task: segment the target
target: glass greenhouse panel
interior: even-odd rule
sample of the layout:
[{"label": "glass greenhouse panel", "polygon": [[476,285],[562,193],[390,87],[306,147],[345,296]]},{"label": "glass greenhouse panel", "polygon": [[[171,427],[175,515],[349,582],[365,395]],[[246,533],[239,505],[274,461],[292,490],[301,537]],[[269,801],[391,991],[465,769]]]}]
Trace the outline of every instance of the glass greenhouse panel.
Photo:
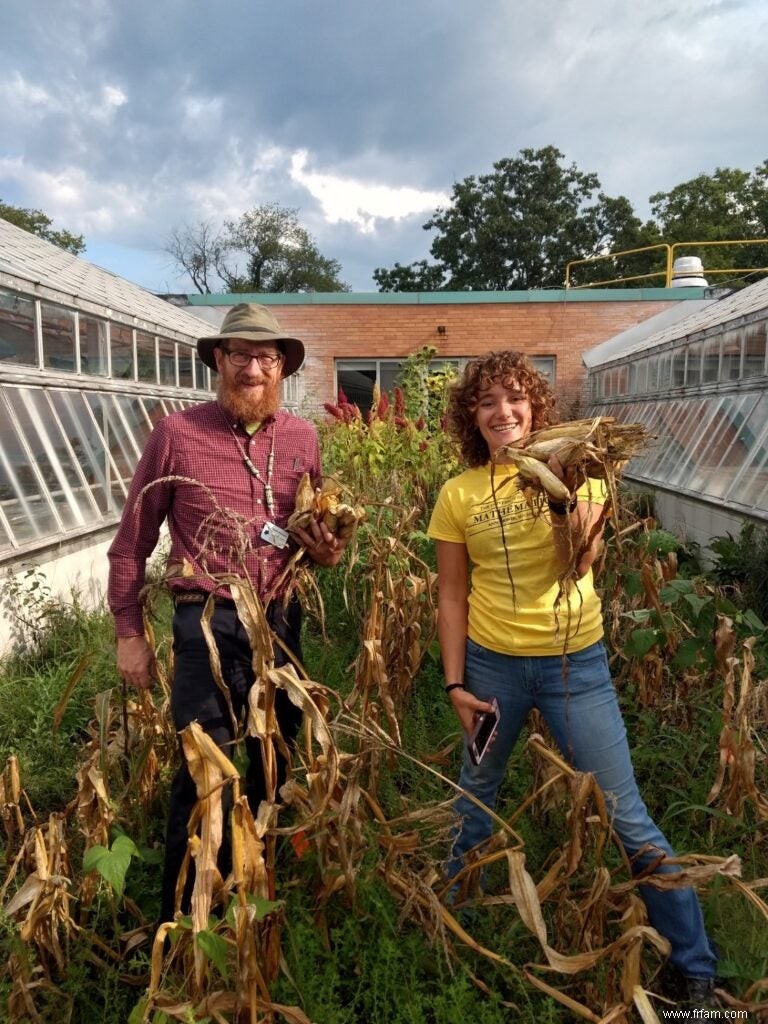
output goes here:
[{"label": "glass greenhouse panel", "polygon": [[38,366],[37,348],[35,334],[35,302],[5,290],[0,292],[0,361],[17,365]]},{"label": "glass greenhouse panel", "polygon": [[40,477],[18,435],[7,399],[8,388],[1,388],[0,393],[0,499],[5,519],[17,544],[21,545],[60,532],[61,525],[55,514]]},{"label": "glass greenhouse panel", "polygon": [[134,367],[133,329],[113,323],[110,328],[111,369],[113,378],[135,380]]},{"label": "glass greenhouse panel", "polygon": [[734,330],[726,333],[722,340],[720,379],[725,381],[738,379],[741,375],[741,350],[742,334],[741,330]]},{"label": "glass greenhouse panel", "polygon": [[748,427],[748,422],[758,400],[757,396],[749,395],[724,402],[721,411],[723,424],[718,429],[711,457],[711,471],[707,482],[706,493],[717,498],[723,498],[729,491],[740,470],[752,461],[752,453],[754,438]]},{"label": "glass greenhouse panel", "polygon": [[[0,501],[0,553],[4,553],[9,551],[13,551],[14,547],[10,533],[5,521],[5,517],[2,508],[2,504]],[[2,477],[2,470],[0,467],[0,477]]]},{"label": "glass greenhouse panel", "polygon": [[734,480],[731,488],[727,495],[728,499],[751,508],[766,508],[766,487],[768,487],[768,394],[762,393],[744,428],[750,439],[750,454],[742,470]]},{"label": "glass greenhouse panel", "polygon": [[159,379],[161,384],[176,386],[176,370],[175,345],[173,342],[163,339],[158,339],[159,368]]},{"label": "glass greenhouse panel", "polygon": [[719,381],[720,371],[720,337],[709,339],[702,343],[702,368],[701,379],[702,383],[710,383]]},{"label": "glass greenhouse panel", "polygon": [[120,411],[114,395],[88,393],[86,397],[96,423],[104,439],[105,445],[111,456],[110,471],[108,485],[114,502],[121,507],[140,455],[138,448]]},{"label": "glass greenhouse panel", "polygon": [[671,372],[670,383],[672,388],[679,388],[684,386],[686,378],[686,354],[684,349],[678,348],[671,353]]},{"label": "glass greenhouse panel", "polygon": [[683,455],[669,474],[669,482],[685,486],[687,478],[687,469],[690,465],[690,454],[701,435],[703,425],[706,421],[706,411],[707,401],[702,399],[689,399],[681,403],[682,415],[674,427],[675,438]]},{"label": "glass greenhouse panel", "polygon": [[744,343],[742,372],[744,377],[760,376],[766,373],[766,337],[767,325],[765,321],[760,323],[748,325],[744,330]]},{"label": "glass greenhouse panel", "polygon": [[686,386],[697,386],[701,383],[702,375],[702,342],[696,342],[686,345]]},{"label": "glass greenhouse panel", "polygon": [[128,430],[128,434],[133,443],[138,458],[143,450],[151,432],[153,424],[146,411],[143,398],[134,396],[119,395],[113,397],[123,417]]},{"label": "glass greenhouse panel", "polygon": [[158,421],[165,417],[167,413],[162,399],[155,397],[143,397],[142,402],[145,414],[150,424],[154,428]]},{"label": "glass greenhouse panel", "polygon": [[687,448],[685,437],[681,432],[680,428],[688,410],[683,402],[656,402],[653,411],[653,420],[659,424],[655,429],[657,436],[654,474],[662,478],[669,478],[678,471],[687,459]]},{"label": "glass greenhouse panel", "polygon": [[178,370],[179,378],[178,383],[180,387],[192,389],[194,385],[193,378],[193,366],[192,349],[186,346],[180,344],[177,346],[178,362]]},{"label": "glass greenhouse panel", "polygon": [[78,528],[97,521],[99,514],[72,450],[62,432],[44,392],[40,389],[20,389],[8,388],[6,394],[16,425],[22,432],[37,467],[44,479],[48,494],[52,500],[64,529]]},{"label": "glass greenhouse panel", "polygon": [[195,371],[195,385],[198,390],[210,390],[208,379],[209,370],[198,357],[196,350],[193,350],[193,355]]},{"label": "glass greenhouse panel", "polygon": [[72,372],[76,371],[75,348],[75,313],[57,305],[41,303],[41,316],[44,366],[57,371]]},{"label": "glass greenhouse panel", "polygon": [[108,371],[107,356],[107,322],[79,314],[79,331],[81,371],[85,374],[97,376],[106,376]]},{"label": "glass greenhouse panel", "polygon": [[648,358],[637,360],[636,367],[636,393],[641,394],[647,393],[648,388]]},{"label": "glass greenhouse panel", "polygon": [[104,441],[87,407],[84,396],[77,392],[51,390],[49,396],[55,411],[67,436],[97,507],[102,514],[106,514],[114,509],[114,504],[110,499],[107,483],[108,469]]},{"label": "glass greenhouse panel", "polygon": [[157,373],[155,343],[155,336],[137,331],[136,339],[137,357],[137,370],[138,380],[151,383],[155,383],[157,379]]},{"label": "glass greenhouse panel", "polygon": [[702,497],[760,509],[767,483],[768,451],[768,394],[754,392],[744,395],[720,395],[674,402],[618,403],[601,411],[623,422],[642,422],[657,438],[646,451],[632,459],[628,469],[629,475],[668,487],[699,493]]}]

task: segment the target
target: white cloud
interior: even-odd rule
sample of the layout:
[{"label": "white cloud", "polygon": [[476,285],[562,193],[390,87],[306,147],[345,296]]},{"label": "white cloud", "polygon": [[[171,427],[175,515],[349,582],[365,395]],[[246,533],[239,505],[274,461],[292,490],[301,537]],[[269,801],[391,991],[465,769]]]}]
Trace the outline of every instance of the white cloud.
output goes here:
[{"label": "white cloud", "polygon": [[148,189],[140,190],[116,183],[101,182],[95,179],[83,168],[69,166],[54,172],[37,169],[27,164],[22,158],[0,159],[0,180],[17,183],[31,196],[45,196],[45,200],[39,204],[53,220],[75,232],[95,233],[116,232],[122,223],[143,219],[146,206]]},{"label": "white cloud", "polygon": [[73,80],[59,82],[54,92],[32,81],[16,71],[4,79],[0,78],[0,105],[3,117],[15,116],[23,121],[35,115],[41,117],[51,114],[60,115],[65,121],[74,117],[82,124],[92,121],[102,125],[109,124],[117,110],[128,102],[128,96],[121,88],[107,82],[91,87],[87,87]]},{"label": "white cloud", "polygon": [[14,111],[43,112],[56,107],[57,103],[46,89],[29,81],[17,71],[2,80],[0,78],[0,105],[7,110]]},{"label": "white cloud", "polygon": [[370,183],[328,173],[324,174],[306,170],[309,158],[307,150],[299,150],[292,155],[290,173],[293,180],[307,189],[321,204],[326,220],[333,224],[345,221],[356,225],[364,233],[373,233],[378,219],[401,220],[413,214],[432,211],[438,206],[447,203],[449,196],[445,193],[406,187],[394,187]]}]

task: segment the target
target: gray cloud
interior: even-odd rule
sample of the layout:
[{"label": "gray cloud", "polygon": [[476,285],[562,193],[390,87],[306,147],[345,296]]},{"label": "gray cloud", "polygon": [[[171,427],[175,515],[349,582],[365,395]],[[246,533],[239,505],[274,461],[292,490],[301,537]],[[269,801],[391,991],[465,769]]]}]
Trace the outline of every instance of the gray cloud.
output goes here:
[{"label": "gray cloud", "polygon": [[7,0],[0,46],[0,198],[43,209],[61,226],[86,233],[89,257],[101,254],[120,273],[122,248],[127,275],[148,286],[166,287],[159,250],[173,224],[231,217],[262,201],[296,206],[325,253],[342,261],[345,279],[356,289],[372,288],[372,268],[426,256],[431,236],[420,229],[430,210],[396,219],[378,217],[368,234],[349,222],[329,223],[320,202],[291,177],[291,156],[303,150],[311,173],[378,186],[448,193],[454,180],[490,170],[492,162],[528,146],[556,145],[583,170],[596,171],[609,194],[626,194],[644,215],[649,194],[720,166],[754,167],[765,159],[767,72],[760,46],[766,35],[768,12],[758,0],[650,0],[642,5],[615,4],[615,0],[488,1],[471,9],[456,0],[391,0],[386,5],[347,0],[280,0],[133,0],[71,0],[65,6],[53,0]]}]

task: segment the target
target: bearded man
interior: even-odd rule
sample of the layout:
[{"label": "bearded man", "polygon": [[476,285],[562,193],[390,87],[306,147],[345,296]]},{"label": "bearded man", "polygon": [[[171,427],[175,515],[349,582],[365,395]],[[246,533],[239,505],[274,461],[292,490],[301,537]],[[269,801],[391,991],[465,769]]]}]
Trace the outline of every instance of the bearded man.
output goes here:
[{"label": "bearded man", "polygon": [[[272,653],[277,666],[287,663],[289,651],[300,662],[301,608],[295,598],[284,607],[282,575],[292,552],[285,526],[294,506],[297,487],[305,471],[317,486],[321,472],[318,439],[313,425],[280,409],[280,381],[300,369],[304,359],[304,343],[281,332],[274,316],[264,306],[242,303],[228,311],[219,334],[198,340],[199,359],[219,374],[217,400],[174,413],[156,424],[137,467],[117,534],[109,550],[108,602],[116,624],[118,671],[125,681],[140,689],[151,687],[156,676],[154,654],[144,634],[140,597],[145,581],[146,562],[156,546],[162,522],[167,521],[170,536],[169,583],[175,606],[173,625],[175,669],[171,695],[171,713],[178,732],[195,720],[231,758],[234,738],[229,701],[238,719],[247,707],[248,692],[253,684],[253,653],[223,575],[247,577],[264,604],[269,623],[278,640]],[[176,882],[187,847],[187,828],[197,793],[183,756],[171,788],[160,920],[172,920],[176,908]],[[307,530],[294,531],[316,565],[332,566],[339,562],[346,542],[314,521]],[[249,766],[245,780],[253,813],[266,793],[259,740],[246,739]],[[230,698],[221,692],[211,669],[209,650],[200,625],[204,604],[212,594],[215,605],[211,624]],[[301,723],[301,714],[280,689],[276,695],[276,715],[284,740],[292,746]],[[286,761],[278,752],[278,788],[285,779]]]}]

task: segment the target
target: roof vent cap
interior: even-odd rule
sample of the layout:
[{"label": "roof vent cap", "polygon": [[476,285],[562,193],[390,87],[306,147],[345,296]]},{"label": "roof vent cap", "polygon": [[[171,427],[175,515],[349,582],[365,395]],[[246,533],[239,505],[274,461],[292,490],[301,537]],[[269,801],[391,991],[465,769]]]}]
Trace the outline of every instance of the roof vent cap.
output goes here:
[{"label": "roof vent cap", "polygon": [[679,257],[674,261],[672,273],[671,287],[708,287],[708,283],[703,274],[703,265],[700,257]]}]

